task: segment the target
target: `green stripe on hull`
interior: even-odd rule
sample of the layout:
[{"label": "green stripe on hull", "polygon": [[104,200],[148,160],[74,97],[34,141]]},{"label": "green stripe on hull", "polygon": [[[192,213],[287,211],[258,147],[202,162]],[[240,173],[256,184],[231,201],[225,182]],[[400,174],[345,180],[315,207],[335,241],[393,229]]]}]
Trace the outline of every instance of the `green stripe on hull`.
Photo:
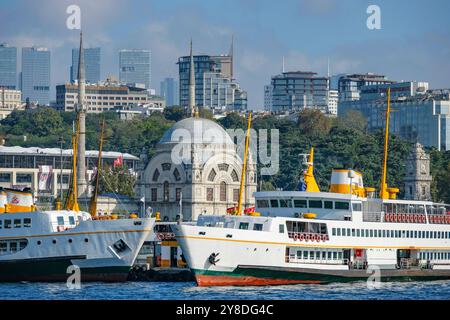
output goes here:
[{"label": "green stripe on hull", "polygon": [[[80,257],[64,257],[62,258],[30,259],[28,260],[11,260],[6,262],[0,261],[0,282],[36,281],[41,281],[45,282],[50,281],[67,281],[70,275],[67,271],[67,268],[72,265],[71,259],[77,259]],[[86,268],[80,268],[81,281],[126,281],[130,267],[124,266],[112,266],[110,267]]]},{"label": "green stripe on hull", "polygon": [[[194,269],[192,270],[196,276],[227,277],[234,277],[239,278],[252,277],[262,279],[271,279],[292,281],[324,283],[366,281],[374,272],[365,273],[366,270],[361,270],[357,276],[350,275],[351,271],[341,271],[341,275],[324,270],[320,272],[294,271],[292,269],[286,270],[270,268],[253,267],[238,267],[231,272]],[[433,272],[425,272],[421,275],[417,274],[413,275],[407,274],[400,271],[395,271],[397,274],[382,275],[387,270],[380,270],[381,281],[387,282],[394,281],[430,281],[435,280],[450,279],[450,269],[446,272],[437,272],[433,276]],[[345,275],[346,272],[350,274]]]}]

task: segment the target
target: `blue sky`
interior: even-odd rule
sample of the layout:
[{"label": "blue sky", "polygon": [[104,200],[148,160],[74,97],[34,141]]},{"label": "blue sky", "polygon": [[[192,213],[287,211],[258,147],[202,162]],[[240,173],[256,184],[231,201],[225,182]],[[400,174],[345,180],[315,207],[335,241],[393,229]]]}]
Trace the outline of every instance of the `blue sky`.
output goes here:
[{"label": "blue sky", "polygon": [[[81,7],[81,18],[87,46],[100,46],[102,50],[102,77],[112,74],[118,75],[118,50],[124,48],[139,48],[152,50],[152,86],[159,91],[159,82],[166,76],[177,76],[177,57],[188,53],[188,43],[192,36],[194,44],[194,53],[220,54],[228,52],[232,34],[235,39],[235,74],[242,87],[248,91],[250,107],[259,108],[263,105],[263,86],[269,83],[271,75],[281,72],[281,57],[285,56],[286,70],[313,71],[325,76],[329,57],[332,74],[347,72],[373,72],[386,74],[390,79],[430,81],[430,88],[450,88],[450,0],[415,1],[411,0],[366,1],[362,0],[283,0],[277,1],[255,0],[107,0],[41,0],[37,1],[11,0],[0,0],[0,42],[6,42],[19,47],[35,45],[46,46],[52,51],[52,85],[68,82],[71,59],[71,48],[77,45],[78,31],[66,29],[66,7],[74,3]],[[366,10],[373,3],[381,8],[381,30],[369,30],[366,26],[367,15]]]}]

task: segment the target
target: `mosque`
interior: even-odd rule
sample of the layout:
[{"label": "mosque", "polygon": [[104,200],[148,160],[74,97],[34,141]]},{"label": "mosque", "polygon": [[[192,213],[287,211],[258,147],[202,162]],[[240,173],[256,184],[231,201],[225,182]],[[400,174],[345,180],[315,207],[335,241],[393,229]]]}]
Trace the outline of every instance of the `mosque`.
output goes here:
[{"label": "mosque", "polygon": [[[160,212],[161,220],[172,221],[176,220],[181,216],[184,221],[196,220],[200,214],[221,215],[226,214],[226,209],[237,205],[239,197],[239,192],[242,168],[242,160],[237,152],[237,148],[232,138],[220,125],[213,121],[199,117],[195,102],[195,91],[194,68],[191,41],[190,57],[189,103],[188,110],[191,116],[176,123],[163,135],[156,147],[155,154],[146,165],[140,176],[138,187],[141,197],[145,198],[145,207],[151,207],[154,212]],[[250,155],[248,160],[243,199],[244,208],[254,205],[253,194],[256,190],[256,165]]]}]

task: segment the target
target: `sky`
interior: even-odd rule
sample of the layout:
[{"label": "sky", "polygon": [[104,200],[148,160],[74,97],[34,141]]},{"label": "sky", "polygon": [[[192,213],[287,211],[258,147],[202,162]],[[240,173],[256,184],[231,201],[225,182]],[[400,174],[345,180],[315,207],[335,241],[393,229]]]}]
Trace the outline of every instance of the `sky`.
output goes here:
[{"label": "sky", "polygon": [[[194,54],[228,54],[232,35],[234,38],[235,60],[235,76],[242,88],[248,91],[249,108],[258,109],[263,107],[264,85],[269,84],[271,76],[281,72],[283,55],[286,71],[312,71],[322,75],[327,75],[327,62],[329,58],[331,74],[372,72],[384,74],[394,81],[406,80],[428,81],[431,88],[450,88],[450,0],[419,1],[415,0],[270,0],[78,0],[0,0],[0,41],[20,48],[35,45],[51,49],[52,85],[51,100],[55,100],[55,86],[70,80],[71,49],[78,46],[79,30],[71,30],[66,27],[67,14],[66,10],[69,5],[78,5],[81,10],[81,26],[83,30],[85,47],[102,47],[101,78],[111,74],[118,76],[118,51],[125,48],[148,49],[152,51],[152,87],[159,91],[159,83],[166,77],[178,77],[177,63],[178,56],[187,55],[189,51],[189,40],[193,40]],[[366,12],[369,5],[378,5],[381,13],[381,30],[368,30],[366,22],[370,14]]]}]

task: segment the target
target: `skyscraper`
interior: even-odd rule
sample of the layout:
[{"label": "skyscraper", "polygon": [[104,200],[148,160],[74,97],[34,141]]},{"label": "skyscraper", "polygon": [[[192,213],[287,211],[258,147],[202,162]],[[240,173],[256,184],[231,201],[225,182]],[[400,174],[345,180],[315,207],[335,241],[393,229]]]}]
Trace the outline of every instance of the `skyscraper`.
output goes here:
[{"label": "skyscraper", "polygon": [[48,105],[50,101],[50,52],[47,48],[35,47],[30,47],[26,48],[22,48],[22,73],[21,78],[22,100],[25,101],[28,99],[33,102],[43,105]]},{"label": "skyscraper", "polygon": [[150,89],[151,81],[151,52],[148,50],[125,49],[119,51],[119,81],[126,84],[136,84],[134,83],[144,84],[146,89]]},{"label": "skyscraper", "polygon": [[165,98],[166,106],[172,106],[177,105],[179,104],[178,93],[178,83],[174,78],[168,77],[163,80],[160,84],[160,95],[164,97]]},{"label": "skyscraper", "polygon": [[[86,83],[98,83],[101,79],[100,71],[101,59],[101,48],[85,48],[84,51],[85,71],[86,77]],[[71,75],[70,76],[70,82],[74,83],[77,78],[78,63],[79,55],[79,49],[75,47],[72,51],[72,64],[70,70]]]},{"label": "skyscraper", "polygon": [[7,44],[0,44],[0,87],[7,89],[17,89],[17,48],[8,46]]}]

